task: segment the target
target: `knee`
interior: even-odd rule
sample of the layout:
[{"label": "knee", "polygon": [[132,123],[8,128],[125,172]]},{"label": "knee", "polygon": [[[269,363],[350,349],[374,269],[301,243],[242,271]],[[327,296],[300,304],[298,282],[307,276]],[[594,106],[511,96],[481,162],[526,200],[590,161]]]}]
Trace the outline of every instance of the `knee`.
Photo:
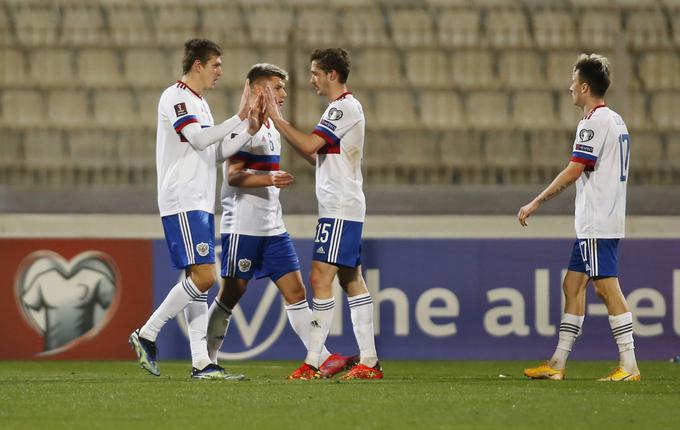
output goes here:
[{"label": "knee", "polygon": [[216,280],[216,275],[210,271],[204,270],[199,270],[191,272],[191,278],[194,283],[199,290],[203,292],[207,291],[215,284]]},{"label": "knee", "polygon": [[595,291],[599,298],[605,302],[605,303],[608,302],[609,296],[607,289],[601,286],[595,285]]}]

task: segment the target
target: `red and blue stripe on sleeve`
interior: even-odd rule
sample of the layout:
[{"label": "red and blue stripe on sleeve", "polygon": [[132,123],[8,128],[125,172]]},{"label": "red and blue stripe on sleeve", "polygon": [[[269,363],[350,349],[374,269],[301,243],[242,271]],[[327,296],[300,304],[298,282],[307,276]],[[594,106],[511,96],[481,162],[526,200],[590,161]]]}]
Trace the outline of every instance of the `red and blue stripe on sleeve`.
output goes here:
[{"label": "red and blue stripe on sleeve", "polygon": [[200,123],[195,115],[187,115],[179,118],[173,125],[175,132],[179,134],[183,128],[192,123]]},{"label": "red and blue stripe on sleeve", "polygon": [[280,155],[259,155],[243,151],[240,151],[229,158],[233,161],[245,161],[244,168],[253,170],[264,171],[276,171],[280,170]]},{"label": "red and blue stripe on sleeve", "polygon": [[585,171],[593,171],[597,162],[597,157],[591,154],[579,151],[572,151],[572,155],[570,160],[585,165]]},{"label": "red and blue stripe on sleeve", "polygon": [[312,133],[318,135],[326,141],[326,144],[317,151],[318,154],[340,154],[340,145],[341,139],[337,137],[334,133],[327,128],[321,125],[317,125]]}]

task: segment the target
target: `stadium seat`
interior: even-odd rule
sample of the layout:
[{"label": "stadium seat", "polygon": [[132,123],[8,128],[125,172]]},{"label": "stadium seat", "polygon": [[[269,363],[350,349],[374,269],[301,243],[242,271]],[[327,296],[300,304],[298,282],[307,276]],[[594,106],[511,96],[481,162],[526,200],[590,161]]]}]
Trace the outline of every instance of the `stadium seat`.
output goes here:
[{"label": "stadium seat", "polygon": [[338,28],[339,26],[337,12],[334,8],[326,8],[321,9],[313,8],[307,8],[301,9],[297,19],[295,34],[298,41],[302,42],[305,46],[331,46],[337,43],[337,39],[339,32]]},{"label": "stadium seat", "polygon": [[538,52],[532,51],[508,51],[500,54],[499,67],[499,76],[504,86],[511,88],[521,88],[540,89],[546,85],[541,68],[541,60]]},{"label": "stadium seat", "polygon": [[509,105],[508,94],[505,92],[479,91],[470,93],[466,104],[467,110],[467,117],[469,124],[475,128],[483,129],[492,128],[502,128],[507,126],[509,118]]},{"label": "stadium seat", "polygon": [[577,59],[578,55],[577,51],[567,51],[559,52],[552,52],[548,54],[546,64],[547,80],[550,86],[561,91],[568,91],[572,81],[573,66]]},{"label": "stadium seat", "polygon": [[505,47],[529,47],[533,45],[532,39],[528,29],[528,21],[523,11],[519,9],[492,9],[488,11],[486,28],[485,39],[490,46],[502,48]]},{"label": "stadium seat", "polygon": [[[289,112],[293,112],[293,122],[296,127],[307,132],[311,132],[320,119],[327,106],[327,100],[317,95],[312,89],[302,89],[294,90],[288,105],[285,109]],[[366,112],[366,100],[360,99],[360,100]]]},{"label": "stadium seat", "polygon": [[411,129],[420,126],[418,116],[415,109],[413,95],[408,91],[392,89],[394,90],[377,91],[375,100],[376,116],[373,125],[378,128],[389,129]]},{"label": "stadium seat", "polygon": [[672,18],[673,38],[674,44],[676,48],[680,46],[680,5],[675,7],[675,9],[672,13]]},{"label": "stadium seat", "polygon": [[127,83],[134,87],[167,87],[178,78],[172,73],[173,69],[169,63],[167,57],[164,52],[156,48],[131,48],[123,51],[124,76]]},{"label": "stadium seat", "polygon": [[201,15],[201,27],[199,32],[201,36],[214,41],[224,48],[236,46],[243,46],[249,42],[247,27],[247,22],[238,8],[221,5],[212,5],[203,7]]},{"label": "stadium seat", "polygon": [[426,10],[408,8],[409,9],[394,9],[389,15],[392,28],[392,33],[395,44],[399,47],[407,48],[414,47],[428,47],[432,46],[435,40],[433,21],[432,17]]},{"label": "stadium seat", "polygon": [[140,121],[133,96],[131,92],[127,90],[98,90],[94,95],[94,119],[95,125],[104,128],[115,128],[124,126],[128,128],[140,127]]},{"label": "stadium seat", "polygon": [[478,132],[458,130],[460,131],[450,131],[443,134],[440,143],[440,153],[444,164],[455,167],[471,167],[477,169],[481,166],[483,155],[483,134]]},{"label": "stadium seat", "polygon": [[447,56],[444,51],[430,49],[426,50],[420,49],[407,51],[405,57],[407,79],[414,87],[425,88],[438,88],[450,86],[451,82],[449,63]]},{"label": "stadium seat", "polygon": [[580,18],[581,30],[580,28],[581,41],[581,45],[586,52],[589,50],[608,49],[613,48],[620,33],[620,14],[615,10],[584,10]]},{"label": "stadium seat", "polygon": [[145,90],[137,90],[135,93],[136,99],[136,103],[139,108],[139,114],[137,118],[136,123],[144,127],[155,128],[157,123],[158,113],[158,104],[162,90],[152,89]]},{"label": "stadium seat", "polygon": [[5,46],[12,45],[14,41],[14,33],[12,30],[11,21],[6,12],[4,8],[0,8],[0,46]]},{"label": "stadium seat", "polygon": [[364,49],[359,51],[353,51],[352,69],[351,73],[350,82],[353,87],[362,86],[369,86],[373,88],[379,88],[392,87],[402,80],[400,60],[396,51],[389,49]]},{"label": "stadium seat", "polygon": [[395,162],[398,167],[405,167],[414,169],[412,175],[419,179],[416,180],[417,183],[428,182],[423,180],[427,175],[427,171],[441,165],[441,158],[439,148],[439,143],[434,133],[423,131],[403,131],[401,132],[388,132],[388,136],[396,146],[395,151]]},{"label": "stadium seat", "polygon": [[258,58],[257,54],[253,49],[243,48],[231,48],[225,54],[222,59],[225,66],[223,66],[223,74],[216,85],[236,89],[243,88],[246,76],[251,67],[258,62]]},{"label": "stadium seat", "polygon": [[23,51],[16,48],[0,47],[0,87],[15,88],[29,86],[36,84],[30,80],[27,65],[26,57]]},{"label": "stadium seat", "polygon": [[381,11],[376,8],[349,8],[341,11],[340,16],[341,32],[344,42],[351,47],[382,47],[389,46],[389,39],[385,27],[384,17]]},{"label": "stadium seat", "polygon": [[438,41],[440,46],[447,48],[477,47],[480,43],[480,15],[478,10],[474,9],[446,9],[437,14],[438,24]]},{"label": "stadium seat", "polygon": [[659,169],[665,163],[663,145],[660,134],[656,132],[639,132],[631,134],[631,154],[629,171],[633,177],[638,168],[646,171]]},{"label": "stadium seat", "polygon": [[529,151],[530,155],[529,159],[532,166],[543,171],[544,177],[542,183],[551,180],[555,175],[555,171],[559,171],[566,167],[570,159],[573,147],[573,135],[569,132],[557,130],[529,130]]},{"label": "stadium seat", "polygon": [[659,92],[652,95],[651,116],[658,126],[660,130],[680,130],[680,117],[677,112],[680,112],[680,93],[676,92]]},{"label": "stadium seat", "polygon": [[422,123],[429,129],[459,129],[466,126],[465,114],[463,104],[460,96],[457,92],[436,90],[437,91],[423,91],[420,95],[420,104]]},{"label": "stadium seat", "polygon": [[182,5],[165,5],[153,8],[153,14],[156,32],[156,39],[158,43],[164,46],[173,47],[182,46],[184,42],[197,36],[199,18],[197,8],[190,4],[184,4]]},{"label": "stadium seat", "polygon": [[629,47],[636,51],[644,52],[649,49],[670,47],[670,40],[666,28],[666,23],[663,15],[655,10],[646,10],[644,11],[638,11],[627,15],[626,29],[625,34]]},{"label": "stadium seat", "polygon": [[45,121],[46,113],[44,97],[42,92],[34,90],[15,90],[7,89],[2,92],[2,122],[5,127],[39,127],[44,125]]},{"label": "stadium seat", "polygon": [[67,150],[63,137],[63,134],[55,130],[47,129],[28,129],[24,135],[24,151],[26,163],[31,179],[32,185],[51,186],[59,185],[64,182],[65,174],[68,167]]},{"label": "stadium seat", "polygon": [[104,130],[79,130],[68,132],[67,137],[69,152],[69,164],[73,171],[74,185],[85,185],[89,184],[104,185],[117,185],[118,147],[117,133]]},{"label": "stadium seat", "polygon": [[644,83],[646,89],[653,90],[676,89],[680,89],[680,59],[676,53],[672,51],[663,51],[661,52],[649,51],[644,53],[639,63],[640,71],[640,77]]},{"label": "stadium seat", "polygon": [[575,131],[579,121],[583,118],[584,114],[583,110],[574,105],[571,94],[567,91],[558,91],[559,99],[558,114],[559,124],[566,129]]},{"label": "stadium seat", "polygon": [[57,128],[69,128],[85,127],[91,122],[89,105],[88,100],[88,93],[84,90],[53,90],[48,93],[47,102],[47,107],[48,118],[50,126]]},{"label": "stadium seat", "polygon": [[524,132],[512,131],[503,130],[505,131],[491,131],[487,133],[484,143],[484,160],[487,165],[494,167],[499,167],[503,169],[521,166],[528,166],[530,157],[527,139]]},{"label": "stadium seat", "polygon": [[[274,64],[286,70],[289,74],[289,80],[294,78],[291,75],[294,71],[292,67],[291,61],[295,61],[289,58],[289,53],[285,50],[277,48],[265,48],[256,50],[256,63],[269,63]],[[304,50],[306,51],[300,51],[299,61],[301,62],[300,67],[301,74],[297,75],[295,78],[297,85],[302,84],[303,87],[309,87],[308,82],[310,75],[309,69],[310,65],[309,60],[310,51]],[[242,84],[246,75],[244,74],[241,78],[241,82]],[[290,82],[287,86],[290,87]]]},{"label": "stadium seat", "polygon": [[536,44],[542,48],[571,48],[577,46],[577,37],[575,21],[573,16],[570,11],[566,10],[543,9],[532,12]]},{"label": "stadium seat", "polygon": [[123,84],[123,79],[122,60],[118,51],[111,49],[89,48],[81,50],[78,59],[78,76],[83,84],[88,86],[117,87]]},{"label": "stadium seat", "polygon": [[238,104],[240,100],[241,92],[235,90],[229,91],[219,86],[215,89],[207,92],[204,96],[209,105],[215,125],[224,121],[237,113]]},{"label": "stadium seat", "polygon": [[18,130],[5,130],[3,132],[2,151],[0,151],[0,183],[8,183],[7,177],[3,177],[3,174],[7,169],[21,167],[24,163],[22,137],[23,133]]},{"label": "stadium seat", "polygon": [[47,4],[22,4],[14,10],[14,18],[17,40],[23,44],[29,46],[50,46],[56,44],[57,31],[59,23],[59,12],[56,6]]},{"label": "stadium seat", "polygon": [[648,98],[646,94],[641,92],[629,92],[627,95],[627,100],[623,101],[623,106],[611,106],[614,110],[621,114],[629,130],[647,130],[653,127],[653,125],[649,119]]},{"label": "stadium seat", "polygon": [[492,53],[488,51],[458,51],[451,56],[450,78],[456,87],[476,89],[492,88],[498,86],[499,84],[494,75],[494,59]]},{"label": "stadium seat", "polygon": [[75,69],[75,58],[74,53],[71,49],[49,48],[37,48],[30,51],[30,76],[33,82],[37,83],[41,86],[48,87],[72,86],[77,84]]},{"label": "stadium seat", "polygon": [[112,4],[107,8],[110,32],[113,43],[122,46],[147,46],[156,41],[153,32],[153,21],[148,14],[145,6],[141,3],[124,3],[122,4]]},{"label": "stadium seat", "polygon": [[63,7],[63,15],[62,30],[60,34],[60,40],[61,44],[69,46],[101,46],[109,43],[108,36],[104,24],[101,8],[95,4],[75,4]]},{"label": "stadium seat", "polygon": [[527,129],[545,129],[558,128],[559,126],[557,119],[553,94],[546,91],[517,91],[513,98],[513,108],[512,123]]},{"label": "stadium seat", "polygon": [[673,133],[668,133],[666,143],[666,160],[669,166],[674,169],[676,173],[680,173],[680,132],[675,132]]},{"label": "stadium seat", "polygon": [[290,8],[280,7],[259,7],[247,11],[246,15],[251,31],[251,39],[256,45],[268,47],[279,47],[286,46],[288,43],[293,24],[293,12]]}]

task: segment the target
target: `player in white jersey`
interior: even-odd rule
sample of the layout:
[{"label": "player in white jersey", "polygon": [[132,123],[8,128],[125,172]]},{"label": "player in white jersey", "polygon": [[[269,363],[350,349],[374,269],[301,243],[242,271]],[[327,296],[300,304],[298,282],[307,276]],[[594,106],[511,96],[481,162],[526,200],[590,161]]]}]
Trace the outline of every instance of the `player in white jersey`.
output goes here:
[{"label": "player in white jersey", "polygon": [[520,224],[526,226],[528,217],[543,203],[561,192],[572,183],[576,181],[575,224],[576,236],[569,268],[564,280],[565,308],[560,327],[558,345],[551,359],[535,368],[525,369],[524,374],[533,379],[564,380],[566,361],[576,339],[580,333],[585,313],[585,292],[588,282],[592,280],[597,293],[607,306],[612,333],[619,350],[620,365],[600,381],[639,381],[640,375],[634,352],[632,316],[618,281],[617,251],[619,239],[624,237],[626,192],[631,140],[622,117],[605,105],[604,96],[610,84],[609,63],[606,58],[595,54],[582,54],[575,63],[570,90],[575,105],[584,110],[585,117],[579,122],[570,163],[553,181],[550,185],[531,202],[520,209],[518,215]]},{"label": "player in white jersey", "polygon": [[[305,346],[309,344],[312,314],[307,302],[297,254],[283,222],[279,191],[293,183],[293,175],[280,170],[281,138],[271,121],[266,118],[260,129],[239,151],[224,163],[224,180],[221,191],[221,198],[223,211],[221,223],[222,258],[221,272],[222,284],[219,293],[210,308],[207,332],[208,354],[213,363],[217,364],[217,355],[225,337],[232,311],[246,290],[251,278],[269,277],[279,289],[286,303],[285,308],[290,324]],[[253,66],[246,77],[251,86],[251,103],[268,86],[273,89],[278,106],[283,106],[287,94],[286,90],[287,72],[275,65],[263,63]],[[352,359],[338,354],[330,354],[324,346],[322,353],[323,364],[320,369],[323,376],[330,377],[346,368]],[[235,130],[228,138],[238,139],[248,131],[244,125]],[[188,321],[189,332],[199,332],[200,327],[194,328],[192,322]],[[192,355],[199,353],[193,349],[202,346],[192,341]],[[201,305],[195,302],[186,309]],[[218,161],[224,161],[221,156]]]},{"label": "player in white jersey", "polygon": [[[156,360],[156,337],[165,323],[194,301],[202,304],[203,311],[192,315],[202,326],[207,326],[207,291],[215,283],[214,264],[214,201],[216,181],[216,163],[217,151],[223,158],[236,153],[246,141],[247,136],[231,140],[224,140],[237,127],[248,128],[248,133],[253,134],[260,128],[262,117],[259,106],[253,107],[248,104],[250,89],[247,81],[238,114],[215,126],[208,104],[203,97],[204,92],[214,87],[221,74],[221,48],[213,42],[203,39],[193,39],[185,43],[182,78],[163,92],[158,105],[157,142],[158,202],[166,239],[174,269],[185,269],[186,279],[174,286],[144,326],[129,335],[129,342],[137,354],[142,367],[157,377],[160,373]],[[210,361],[203,334],[203,352],[192,359],[192,377],[200,379],[229,378],[230,375]]]},{"label": "player in white jersey", "polygon": [[363,153],[365,121],[361,105],[348,90],[346,82],[350,71],[349,53],[342,49],[319,49],[311,54],[311,83],[319,95],[326,97],[330,103],[315,129],[309,134],[299,131],[283,118],[272,91],[268,89],[266,100],[267,111],[277,128],[300,155],[316,166],[316,189],[319,211],[310,281],[313,292],[313,320],[307,357],[296,373],[300,379],[320,378],[321,352],[330,330],[335,306],[331,283],[337,274],[341,286],[347,294],[355,336],[360,350],[360,361],[344,375],[343,379],[379,379],[384,376],[376,353],[373,326],[373,301],[367,289],[361,270],[361,235],[365,213],[365,200],[362,188],[361,162]]}]

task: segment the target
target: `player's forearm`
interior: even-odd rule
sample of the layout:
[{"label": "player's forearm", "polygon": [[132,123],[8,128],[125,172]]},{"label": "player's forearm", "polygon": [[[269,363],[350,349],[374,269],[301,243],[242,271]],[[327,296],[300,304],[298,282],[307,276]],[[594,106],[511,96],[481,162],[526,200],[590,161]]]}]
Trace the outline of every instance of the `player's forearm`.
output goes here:
[{"label": "player's forearm", "polygon": [[212,127],[202,128],[197,124],[191,124],[185,127],[181,132],[189,142],[194,149],[202,151],[211,145],[220,142],[234,130],[244,122],[238,115],[234,115],[234,116],[219,124]]},{"label": "player's forearm", "polygon": [[235,154],[245,145],[250,142],[253,136],[246,131],[238,134],[237,136],[233,137],[229,134],[222,139],[218,148],[217,155],[217,159],[218,163],[222,162]]},{"label": "player's forearm", "polygon": [[310,165],[315,166],[316,164],[316,153],[310,154],[305,153],[300,150],[296,147],[292,145],[291,145],[296,153],[302,158],[307,161]]},{"label": "player's forearm", "polygon": [[312,134],[307,134],[298,130],[283,118],[278,118],[273,120],[277,129],[286,139],[293,148],[302,156],[309,161],[307,157],[314,156],[314,157],[319,148]]},{"label": "player's forearm", "polygon": [[233,173],[229,173],[228,180],[229,185],[232,186],[246,188],[258,188],[271,186],[273,185],[272,176],[270,175],[257,175],[242,171]]},{"label": "player's forearm", "polygon": [[558,195],[567,188],[579,178],[580,174],[577,170],[567,167],[555,177],[551,184],[534,199],[538,204],[544,203]]}]

